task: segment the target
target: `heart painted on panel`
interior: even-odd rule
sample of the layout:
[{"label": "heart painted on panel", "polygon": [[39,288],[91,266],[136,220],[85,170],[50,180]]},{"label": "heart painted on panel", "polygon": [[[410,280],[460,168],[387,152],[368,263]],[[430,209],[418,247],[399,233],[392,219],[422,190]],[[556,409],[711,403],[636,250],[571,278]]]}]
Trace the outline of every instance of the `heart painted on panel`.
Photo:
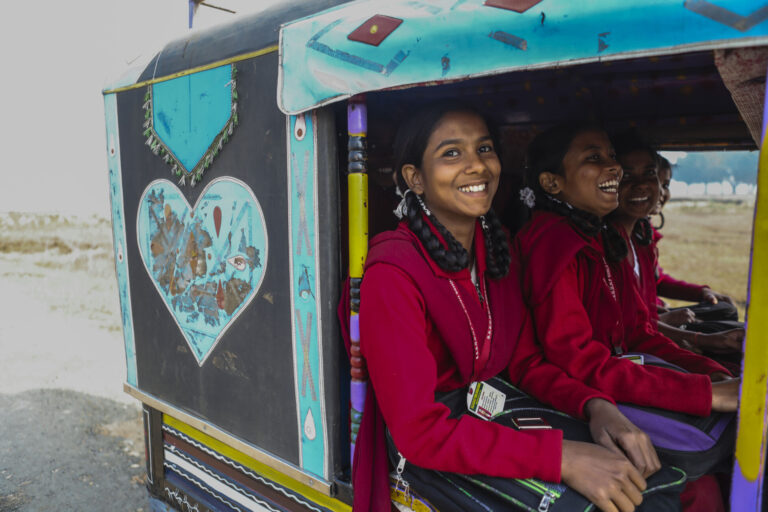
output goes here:
[{"label": "heart painted on panel", "polygon": [[174,184],[166,180],[157,180],[149,184],[140,198],[137,220],[138,245],[145,268],[189,345],[198,363],[201,367],[226,331],[254,298],[262,282],[267,263],[268,245],[265,220],[260,205],[253,192],[246,184],[232,177],[215,179],[203,190],[194,207],[190,207],[185,197]]}]

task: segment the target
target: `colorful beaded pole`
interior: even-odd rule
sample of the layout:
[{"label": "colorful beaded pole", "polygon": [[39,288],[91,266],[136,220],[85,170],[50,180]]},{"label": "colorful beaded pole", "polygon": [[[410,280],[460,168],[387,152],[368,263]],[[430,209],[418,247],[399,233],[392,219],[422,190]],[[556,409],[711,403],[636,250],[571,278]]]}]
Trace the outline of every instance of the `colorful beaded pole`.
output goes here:
[{"label": "colorful beaded pole", "polygon": [[349,321],[351,343],[350,354],[351,374],[350,403],[350,464],[354,458],[354,450],[364,407],[368,377],[366,366],[360,350],[359,308],[360,304],[360,288],[368,245],[368,179],[366,165],[367,110],[364,96],[355,96],[348,101],[348,198],[350,305],[351,312]]}]

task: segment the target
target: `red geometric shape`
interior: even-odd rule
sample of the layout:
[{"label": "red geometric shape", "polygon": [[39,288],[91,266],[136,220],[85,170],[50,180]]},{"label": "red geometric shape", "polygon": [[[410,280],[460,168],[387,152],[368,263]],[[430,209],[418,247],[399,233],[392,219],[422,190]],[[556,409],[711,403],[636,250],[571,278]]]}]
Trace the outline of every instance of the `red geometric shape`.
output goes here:
[{"label": "red geometric shape", "polygon": [[374,15],[347,36],[349,40],[360,42],[374,46],[377,46],[397,28],[404,20],[382,15]]},{"label": "red geometric shape", "polygon": [[541,0],[486,0],[483,5],[504,9],[522,13],[526,11],[535,5],[541,2]]}]

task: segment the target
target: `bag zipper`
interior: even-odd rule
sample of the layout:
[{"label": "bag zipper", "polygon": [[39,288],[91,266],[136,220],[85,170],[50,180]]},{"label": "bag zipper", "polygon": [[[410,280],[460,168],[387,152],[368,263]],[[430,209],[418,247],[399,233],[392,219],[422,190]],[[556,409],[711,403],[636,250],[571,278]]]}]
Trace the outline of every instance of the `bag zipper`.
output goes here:
[{"label": "bag zipper", "polygon": [[550,506],[554,501],[556,497],[552,491],[547,490],[539,504],[538,508],[538,512],[548,512]]}]

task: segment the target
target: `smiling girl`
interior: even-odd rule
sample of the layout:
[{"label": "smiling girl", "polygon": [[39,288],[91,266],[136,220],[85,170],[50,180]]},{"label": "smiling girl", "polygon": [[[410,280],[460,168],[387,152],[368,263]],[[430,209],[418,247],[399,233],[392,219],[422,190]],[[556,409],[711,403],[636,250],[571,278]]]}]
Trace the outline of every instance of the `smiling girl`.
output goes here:
[{"label": "smiling girl", "polygon": [[[619,204],[618,192],[623,173],[607,134],[601,129],[587,125],[571,124],[556,127],[539,135],[529,146],[527,182],[536,198],[532,220],[517,234],[515,250],[521,261],[521,279],[524,296],[532,311],[537,334],[547,359],[586,384],[609,394],[614,400],[705,416],[712,411],[734,411],[737,405],[738,382],[734,381],[712,383],[710,376],[724,373],[725,369],[709,359],[682,349],[652,328],[646,308],[637,309],[636,287],[631,286],[633,276],[625,276],[628,267],[621,264],[627,254],[627,246],[621,234],[603,219]],[[639,365],[620,356],[630,351],[652,354],[693,373],[686,374],[657,367]]]},{"label": "smiling girl", "polygon": [[[658,173],[658,157],[655,149],[636,132],[630,131],[619,135],[614,140],[619,161],[623,169],[623,176],[618,193],[619,206],[611,215],[629,247],[626,262],[631,267],[652,323],[656,324],[658,331],[684,347],[714,353],[740,353],[744,330],[737,328],[718,332],[700,333],[695,329],[682,329],[674,325],[677,315],[693,312],[686,310],[664,314],[660,317],[657,310],[658,262],[657,240],[648,218],[661,201],[661,184]],[[702,300],[707,287],[698,287]],[[723,379],[727,374],[715,374],[717,378]]]},{"label": "smiling girl", "polygon": [[[449,473],[476,474],[510,478],[536,478],[570,485],[606,512],[631,511],[640,503],[646,476],[660,469],[658,459],[646,436],[623,417],[607,395],[567,376],[561,369],[543,360],[520,291],[516,271],[511,272],[508,240],[490,206],[498,185],[501,167],[490,131],[482,117],[470,110],[439,105],[416,114],[402,126],[395,140],[396,182],[405,195],[398,211],[405,217],[396,230],[380,234],[371,241],[361,288],[360,317],[361,350],[369,368],[370,388],[352,464],[356,511],[390,511],[384,425],[400,454],[409,464],[440,472],[434,481],[450,479]],[[515,430],[508,424],[486,421],[470,414],[457,415],[435,397],[493,377],[500,373],[535,396],[576,417],[588,418],[593,437],[611,447],[564,440],[561,430]],[[487,509],[463,494],[446,496],[422,483],[415,489],[442,510]],[[618,445],[622,447],[635,464],[630,463]],[[612,188],[619,184],[614,175]]]}]

